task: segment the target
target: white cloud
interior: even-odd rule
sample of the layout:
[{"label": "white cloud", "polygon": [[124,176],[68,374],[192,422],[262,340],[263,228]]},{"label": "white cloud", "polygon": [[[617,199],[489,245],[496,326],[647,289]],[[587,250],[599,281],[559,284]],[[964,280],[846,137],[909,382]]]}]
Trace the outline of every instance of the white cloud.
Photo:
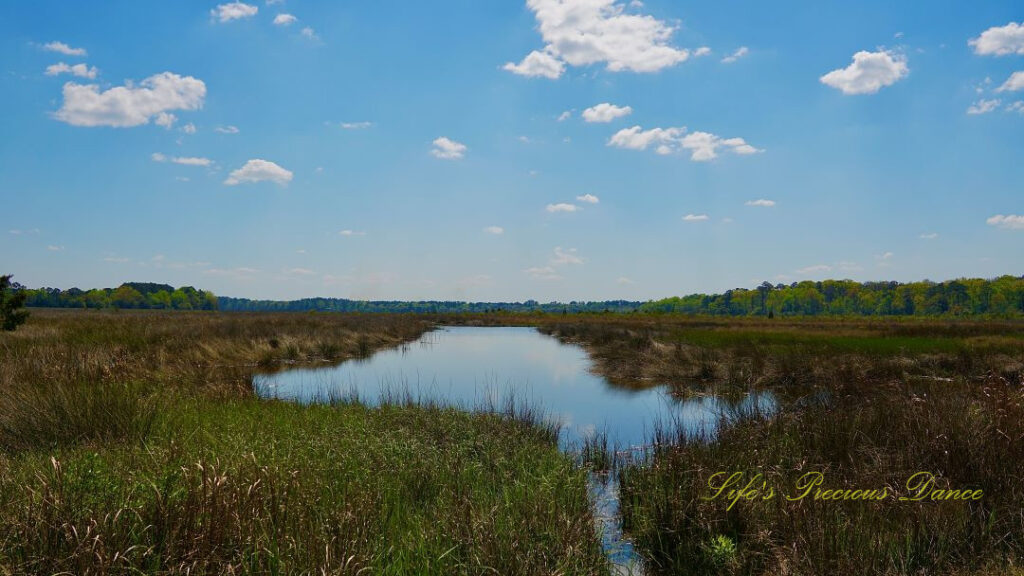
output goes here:
[{"label": "white cloud", "polygon": [[154,123],[159,126],[169,129],[176,123],[178,119],[176,115],[170,113],[164,112],[160,112],[155,116]]},{"label": "white cloud", "polygon": [[629,106],[622,107],[608,103],[602,103],[583,110],[582,116],[587,123],[608,123],[618,118],[627,116],[632,113],[633,109]]},{"label": "white cloud", "polygon": [[239,169],[234,170],[224,182],[225,185],[233,186],[245,183],[255,183],[265,181],[273,182],[282,186],[286,185],[293,179],[293,173],[273,162],[260,159],[251,159]]},{"label": "white cloud", "polygon": [[627,277],[620,277],[616,279],[616,283],[620,285],[631,285],[635,284],[635,281]]},{"label": "white cloud", "polygon": [[558,116],[557,120],[558,122],[562,122],[570,118],[572,114],[572,110],[568,110],[563,112]]},{"label": "white cloud", "polygon": [[63,88],[64,105],[53,115],[57,119],[72,125],[93,127],[98,126],[128,127],[146,124],[153,119],[164,123],[170,115],[168,110],[195,110],[201,108],[206,94],[206,87],[203,81],[189,76],[184,77],[167,71],[147,78],[137,85],[130,82],[101,92],[97,84],[83,85],[72,82],[66,83]]},{"label": "white cloud", "polygon": [[48,245],[47,248],[48,251],[62,251],[66,248],[62,245],[58,246],[59,245]]},{"label": "white cloud", "polygon": [[209,167],[212,163],[211,159],[200,157],[177,157],[170,160],[174,163],[182,165]]},{"label": "white cloud", "polygon": [[300,32],[301,35],[306,38],[312,40],[319,40],[319,36],[315,32],[313,28],[307,26],[303,28]]},{"label": "white cloud", "polygon": [[968,44],[974,48],[974,52],[979,55],[991,55],[1000,56],[1013,54],[1024,55],[1024,23],[1017,23],[1011,22],[1001,27],[992,27],[984,31],[979,37],[969,40]]},{"label": "white cloud", "polygon": [[259,7],[236,1],[234,2],[218,5],[215,9],[211,10],[211,15],[220,22],[223,23],[238,19],[250,18],[256,15]]},{"label": "white cloud", "polygon": [[275,16],[273,20],[273,24],[280,26],[288,26],[296,22],[298,20],[294,15],[286,13],[282,13]]},{"label": "white cloud", "polygon": [[225,277],[233,278],[239,280],[247,280],[252,278],[256,274],[260,272],[258,269],[247,267],[240,267],[228,269],[212,268],[203,271],[203,274],[210,276]]},{"label": "white cloud", "polygon": [[710,55],[712,51],[711,51],[710,47],[706,46],[702,46],[695,50],[693,54],[694,57],[700,57]]},{"label": "white cloud", "polygon": [[287,269],[283,271],[285,275],[294,276],[311,276],[316,274],[313,270],[306,268],[297,267],[295,268]]},{"label": "white cloud", "polygon": [[54,52],[70,56],[87,56],[87,51],[83,48],[73,48],[63,42],[55,41],[43,45],[42,48],[47,51]]},{"label": "white cloud", "polygon": [[922,239],[931,240],[935,239],[939,237],[939,233],[922,233],[919,237]]},{"label": "white cloud", "polygon": [[581,202],[593,204],[598,204],[601,200],[596,196],[588,193],[588,194],[581,195],[576,197],[576,200]]},{"label": "white cloud", "polygon": [[190,122],[184,125],[181,129],[184,133],[189,134],[195,134],[197,130],[196,125]]},{"label": "white cloud", "polygon": [[556,247],[554,250],[554,255],[549,263],[553,266],[576,265],[583,264],[584,260],[577,255],[577,249],[575,248],[564,249],[560,247]]},{"label": "white cloud", "polygon": [[505,69],[521,75],[557,78],[563,73],[565,65],[582,66],[604,63],[608,71],[654,72],[686,60],[689,56],[688,50],[676,48],[668,44],[675,28],[650,16],[627,13],[624,6],[612,0],[527,0],[527,5],[535,14],[540,34],[545,44],[542,51],[533,51],[519,64],[507,63]]},{"label": "white cloud", "polygon": [[219,133],[226,134],[236,134],[241,131],[235,126],[231,125],[226,126],[219,126],[214,129],[214,131]]},{"label": "white cloud", "polygon": [[168,157],[160,153],[153,153],[150,158],[156,162],[170,162],[181,165],[209,167],[212,163],[211,159],[200,157]]},{"label": "white cloud", "polygon": [[347,229],[339,231],[339,235],[347,237],[364,236],[367,234],[363,231],[355,231],[350,229]]},{"label": "white cloud", "polygon": [[1018,100],[1008,105],[1005,110],[1009,112],[1014,111],[1024,114],[1024,101]]},{"label": "white cloud", "polygon": [[995,92],[1016,91],[1024,90],[1024,71],[1015,71]]},{"label": "white cloud", "polygon": [[820,82],[829,86],[840,90],[845,94],[849,95],[877,93],[881,88],[891,85],[908,75],[909,71],[905,56],[888,51],[880,50],[876,52],[861,51],[854,54],[852,63],[845,68],[834,70],[820,77]]},{"label": "white cloud", "polygon": [[1001,101],[998,99],[980,99],[969,107],[966,112],[970,115],[976,115],[985,114],[994,111],[999,106]]},{"label": "white cloud", "polygon": [[575,212],[581,210],[581,208],[573,204],[565,203],[557,203],[555,204],[548,204],[545,208],[547,212],[551,213],[564,212]]},{"label": "white cloud", "polygon": [[622,129],[610,138],[607,145],[626,149],[643,150],[653,146],[657,154],[668,155],[681,150],[690,150],[692,161],[708,161],[716,158],[719,149],[724,149],[740,155],[749,155],[763,151],[750,145],[743,138],[723,138],[707,132],[695,132],[686,134],[686,127],[670,128],[656,128],[644,131],[639,125],[626,129]]},{"label": "white cloud", "polygon": [[551,79],[556,79],[560,77],[564,71],[565,65],[560,61],[546,52],[532,51],[518,64],[511,62],[506,63],[503,67],[503,69],[519,75],[530,77],[543,77]]},{"label": "white cloud", "polygon": [[729,64],[733,63],[737,61],[741,58],[749,54],[749,50],[746,46],[742,46],[736,50],[728,56],[722,58],[721,62],[724,63]]},{"label": "white cloud", "polygon": [[73,65],[69,65],[63,62],[48,66],[45,71],[46,76],[54,76],[67,73],[77,77],[92,79],[94,80],[98,73],[97,67],[90,67],[83,63]]},{"label": "white cloud", "polygon": [[831,266],[823,264],[814,265],[802,268],[796,271],[799,274],[803,275],[807,275],[816,273],[821,272],[827,272],[832,270]]},{"label": "white cloud", "polygon": [[752,200],[745,203],[746,206],[769,207],[773,207],[777,204],[775,201],[764,199],[758,199],[756,200]]},{"label": "white cloud", "polygon": [[373,126],[372,122],[366,121],[362,121],[358,122],[344,122],[340,123],[340,128],[347,130],[354,130],[367,129]]},{"label": "white cloud", "polygon": [[432,155],[438,158],[452,160],[462,159],[468,147],[461,143],[450,139],[446,137],[439,137],[432,142],[433,147],[431,151]]},{"label": "white cloud", "polygon": [[500,235],[504,233],[504,229],[499,226],[488,226],[483,229],[484,232],[495,235]]},{"label": "white cloud", "polygon": [[1004,215],[999,214],[991,217],[986,220],[986,223],[991,226],[1008,229],[1024,229],[1024,215],[1012,215],[1014,214]]},{"label": "white cloud", "polygon": [[706,214],[692,214],[692,213],[685,216],[681,219],[686,222],[700,222],[709,220],[709,216]]}]

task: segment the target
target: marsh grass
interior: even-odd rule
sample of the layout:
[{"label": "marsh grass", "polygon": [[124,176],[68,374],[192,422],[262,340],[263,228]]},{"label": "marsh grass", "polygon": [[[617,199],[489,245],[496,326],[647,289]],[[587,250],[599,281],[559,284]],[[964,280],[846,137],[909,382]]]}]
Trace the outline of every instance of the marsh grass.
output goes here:
[{"label": "marsh grass", "polygon": [[[914,383],[852,389],[793,405],[771,419],[747,414],[720,428],[714,441],[662,430],[647,458],[619,467],[624,525],[661,574],[740,574],[947,574],[989,569],[994,564],[1008,570],[1024,556],[1024,393],[1020,383],[994,377],[977,384],[967,381]],[[707,501],[713,491],[708,482],[716,472],[742,472],[747,480],[760,473],[778,493],[772,500],[741,500],[729,511],[727,497]],[[811,470],[824,474],[824,488],[875,489],[886,487],[895,495],[882,502],[802,500],[789,502],[784,495],[798,496],[797,480]],[[936,474],[938,488],[984,490],[983,500],[976,502],[900,502],[895,496],[912,496],[905,482],[920,470]],[[726,570],[711,545],[724,536],[737,547]]]},{"label": "marsh grass", "polygon": [[0,340],[0,574],[482,574],[600,574],[606,571],[587,496],[586,473],[557,449],[558,430],[538,409],[510,399],[476,407],[478,414],[431,404],[398,391],[373,409],[351,396],[311,407],[254,398],[250,382],[254,371],[300,362],[313,363],[368,356],[374,350],[411,341],[433,326],[432,319],[406,316],[52,312],[40,311],[23,329]]}]

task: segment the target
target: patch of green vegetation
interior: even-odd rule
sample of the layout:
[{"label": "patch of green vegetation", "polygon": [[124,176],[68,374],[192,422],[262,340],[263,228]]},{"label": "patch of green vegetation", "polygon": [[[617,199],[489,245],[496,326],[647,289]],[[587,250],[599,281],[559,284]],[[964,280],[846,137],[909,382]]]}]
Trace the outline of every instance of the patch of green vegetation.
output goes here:
[{"label": "patch of green vegetation", "polygon": [[594,533],[586,492],[585,473],[559,452],[548,428],[495,415],[472,415],[448,409],[422,407],[302,406],[279,402],[240,399],[213,403],[182,399],[163,407],[148,436],[125,443],[87,443],[50,452],[33,450],[0,458],[0,572],[69,573],[116,571],[215,573],[234,572],[265,573],[355,573],[367,569],[376,574],[477,574],[497,568],[501,573],[600,574],[607,569]]}]

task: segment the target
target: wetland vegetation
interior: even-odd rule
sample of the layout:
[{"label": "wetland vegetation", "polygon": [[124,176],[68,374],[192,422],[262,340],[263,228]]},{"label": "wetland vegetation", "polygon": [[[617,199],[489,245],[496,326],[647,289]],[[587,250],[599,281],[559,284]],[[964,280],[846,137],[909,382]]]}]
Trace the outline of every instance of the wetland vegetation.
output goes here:
[{"label": "wetland vegetation", "polygon": [[[587,468],[610,468],[619,485],[623,525],[651,574],[1014,574],[1024,554],[1024,423],[1024,326],[1011,320],[733,319],[663,315],[379,315],[37,310],[17,332],[0,334],[0,566],[0,573],[233,573],[534,574],[598,574],[608,571],[588,499]],[[306,405],[256,398],[250,380],[257,371],[334,363],[411,342],[438,325],[527,326],[587,349],[595,371],[617,386],[636,389],[663,386],[680,400],[714,393],[728,399],[767,389],[779,400],[778,412],[734,417],[713,437],[682,433],[669,422],[651,431],[648,451],[624,455],[598,441],[587,445],[585,462],[558,450],[557,429],[537,411],[498,404],[474,413],[397,398],[376,408],[351,401]],[[745,501],[705,500],[710,476],[720,470],[764,475],[775,486],[792,486],[806,471],[822,472],[834,488],[899,488],[916,471],[934,472],[939,488],[983,490],[979,501]]]}]

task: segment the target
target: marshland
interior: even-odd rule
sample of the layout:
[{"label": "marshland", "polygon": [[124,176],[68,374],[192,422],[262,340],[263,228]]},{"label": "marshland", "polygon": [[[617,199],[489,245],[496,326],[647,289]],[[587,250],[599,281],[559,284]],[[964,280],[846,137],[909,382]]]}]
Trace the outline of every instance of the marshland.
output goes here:
[{"label": "marshland", "polygon": [[[0,573],[170,573],[599,574],[611,571],[592,497],[592,475],[610,477],[618,491],[618,525],[648,574],[1014,574],[1024,553],[1024,326],[1011,320],[833,319],[729,319],[636,314],[500,314],[448,315],[35,310],[25,325],[0,339]],[[558,441],[571,429],[524,393],[457,405],[436,394],[393,393],[385,397],[326,396],[317,403],[258,397],[253,378],[299,370],[330,370],[401,351],[446,327],[516,326],[580,350],[590,371],[618,394],[661,394],[667,410],[646,422],[640,443],[599,426],[572,448]],[[707,499],[715,472],[760,474],[775,486],[790,486],[811,471],[824,474],[831,489],[885,488],[905,494],[906,479],[919,470],[935,474],[937,488],[982,490],[980,501],[860,501]],[[692,428],[672,416],[672,408],[709,397],[735,403],[762,392],[776,399],[771,410],[722,411],[716,426]]]}]

